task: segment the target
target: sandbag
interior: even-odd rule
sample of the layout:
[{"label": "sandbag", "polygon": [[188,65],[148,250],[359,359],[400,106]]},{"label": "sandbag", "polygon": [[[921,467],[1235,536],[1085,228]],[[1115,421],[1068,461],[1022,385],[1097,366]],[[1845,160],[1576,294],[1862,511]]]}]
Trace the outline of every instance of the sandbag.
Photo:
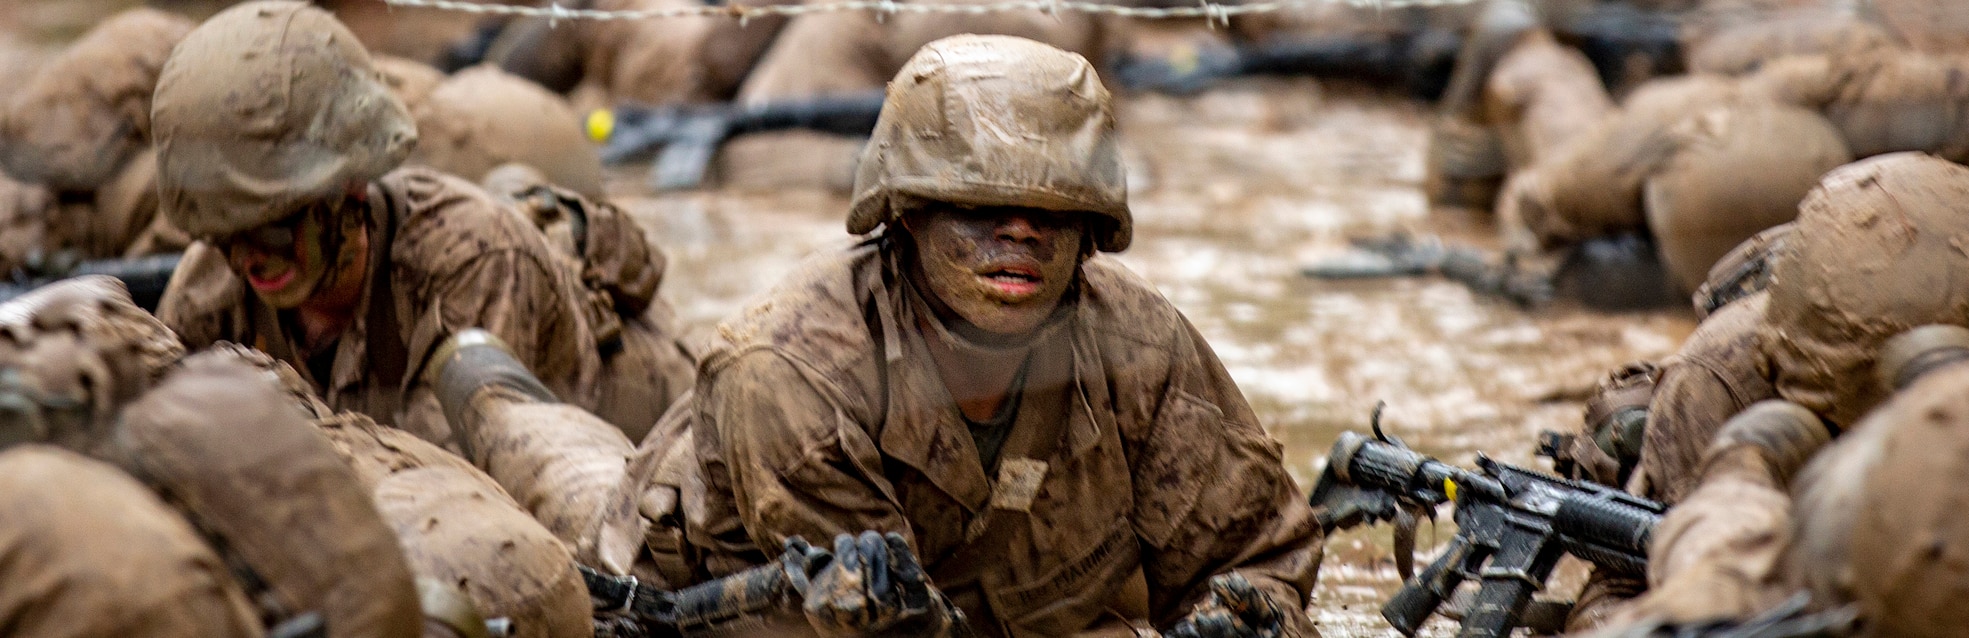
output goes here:
[{"label": "sandbag", "polygon": [[19,445],[0,452],[0,534],[0,624],[9,636],[21,638],[94,638],[108,636],[144,636],[148,638],[256,638],[263,635],[256,612],[226,566],[186,522],[137,481],[106,464],[49,446]]},{"label": "sandbag", "polygon": [[412,575],[394,535],[376,512],[367,489],[268,375],[222,350],[192,356],[154,388],[124,410],[111,455],[121,465],[169,497],[201,528],[224,539],[224,550],[249,566],[284,611],[321,613],[330,637],[417,636],[421,631],[421,614]]},{"label": "sandbag", "polygon": [[1664,263],[1682,292],[1694,291],[1707,279],[1711,265],[1734,247],[1761,230],[1792,220],[1802,199],[1824,173],[1853,159],[1837,131],[1814,111],[1762,100],[1744,100],[1697,113],[1675,126],[1678,150],[1672,158],[1644,183],[1643,194],[1648,224]]}]

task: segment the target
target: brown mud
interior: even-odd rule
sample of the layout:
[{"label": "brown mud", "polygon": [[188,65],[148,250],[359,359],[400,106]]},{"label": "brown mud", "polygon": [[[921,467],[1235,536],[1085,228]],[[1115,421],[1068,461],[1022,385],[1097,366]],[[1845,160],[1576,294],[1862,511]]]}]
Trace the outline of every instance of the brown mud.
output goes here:
[{"label": "brown mud", "polygon": [[[1285,445],[1287,462],[1303,487],[1309,487],[1339,431],[1365,428],[1375,402],[1387,400],[1386,426],[1414,447],[1452,462],[1469,464],[1478,451],[1508,462],[1548,467],[1531,453],[1539,430],[1577,427],[1585,397],[1599,377],[1625,361],[1665,357],[1693,330],[1694,316],[1684,309],[1608,315],[1562,304],[1529,312],[1433,277],[1341,283],[1306,280],[1297,274],[1301,264],[1344,250],[1347,238],[1404,230],[1437,233],[1457,241],[1494,246],[1487,213],[1429,206],[1423,188],[1429,106],[1363,86],[1297,79],[1236,81],[1193,98],[1122,94],[1117,99],[1136,227],[1134,246],[1119,259],[1155,283],[1200,329],[1245,392],[1266,426]],[[719,319],[781,278],[807,254],[846,246],[847,198],[819,191],[652,194],[644,185],[646,166],[611,168],[606,189],[670,256],[663,291],[692,339],[702,339]],[[1397,585],[1389,530],[1383,526],[1330,538],[1314,610],[1327,637],[1390,635],[1377,609]],[[0,81],[31,71],[66,39],[131,0],[30,1],[0,4]],[[1418,533],[1425,561],[1454,530],[1447,520]],[[1554,589],[1568,596],[1582,580],[1583,568],[1567,565]],[[1431,635],[1453,634],[1450,624],[1436,620]]]},{"label": "brown mud", "polygon": [[[1307,280],[1296,273],[1301,264],[1345,249],[1347,238],[1402,230],[1439,233],[1459,241],[1491,245],[1492,230],[1484,213],[1430,208],[1422,191],[1428,106],[1359,86],[1304,80],[1243,80],[1193,98],[1123,95],[1118,106],[1136,224],[1135,244],[1120,260],[1155,283],[1203,332],[1271,430],[1285,445],[1288,464],[1308,488],[1339,431],[1364,428],[1375,401],[1387,400],[1386,427],[1427,453],[1467,465],[1479,450],[1507,462],[1547,467],[1531,455],[1538,430],[1577,427],[1585,396],[1599,377],[1625,361],[1669,355],[1694,326],[1686,310],[1608,315],[1564,305],[1528,312],[1504,302],[1475,297],[1460,286],[1433,277],[1338,284]],[[642,166],[613,170],[609,189],[671,256],[663,295],[674,303],[690,335],[700,337],[747,298],[766,289],[805,255],[845,245],[846,199],[819,192],[736,193],[714,192],[651,196],[643,186]],[[1386,635],[1377,607],[1397,586],[1387,527],[1332,538],[1315,607],[1327,636]],[[1426,555],[1453,533],[1446,521],[1418,533]],[[1584,569],[1571,565],[1554,589],[1577,589]]]}]

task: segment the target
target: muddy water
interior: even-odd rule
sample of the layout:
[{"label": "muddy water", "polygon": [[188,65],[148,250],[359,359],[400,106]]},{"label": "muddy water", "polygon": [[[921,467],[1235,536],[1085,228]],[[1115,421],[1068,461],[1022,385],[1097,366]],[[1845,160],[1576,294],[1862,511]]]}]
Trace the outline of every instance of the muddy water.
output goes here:
[{"label": "muddy water", "polygon": [[[1388,401],[1385,423],[1417,448],[1465,464],[1479,451],[1510,462],[1530,464],[1537,431],[1576,426],[1584,397],[1601,374],[1626,361],[1666,356],[1694,326],[1686,312],[1611,315],[1564,307],[1527,313],[1507,304],[1475,297],[1457,285],[1429,278],[1340,284],[1305,280],[1295,272],[1302,263],[1343,249],[1347,237],[1413,229],[1484,242],[1490,233],[1482,214],[1429,208],[1422,191],[1425,106],[1360,88],[1300,80],[1247,81],[1192,98],[1136,96],[1120,106],[1137,228],[1134,247],[1119,259],[1154,283],[1201,329],[1284,448],[1293,473],[1309,486],[1337,432],[1363,427],[1375,401]],[[624,198],[672,258],[664,290],[692,331],[702,333],[813,251],[835,249],[849,241],[842,228],[846,200],[824,192],[762,194],[714,193]],[[1331,541],[1316,604],[1328,637],[1388,633],[1376,610],[1397,583],[1386,529],[1344,534]],[[640,172],[618,172],[614,186],[623,196],[639,192]],[[1451,529],[1424,526],[1422,545],[1446,539]],[[1569,568],[1559,588],[1577,587],[1581,569]]]}]

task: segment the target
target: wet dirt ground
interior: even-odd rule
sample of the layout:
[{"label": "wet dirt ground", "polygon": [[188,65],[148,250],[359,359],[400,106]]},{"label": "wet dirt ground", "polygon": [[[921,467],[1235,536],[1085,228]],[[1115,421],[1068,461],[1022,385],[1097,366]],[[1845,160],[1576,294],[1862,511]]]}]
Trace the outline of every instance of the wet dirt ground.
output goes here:
[{"label": "wet dirt ground", "polygon": [[[1439,233],[1476,244],[1489,241],[1486,214],[1429,207],[1422,189],[1427,105],[1362,87],[1303,79],[1242,80],[1195,97],[1125,96],[1118,110],[1128,157],[1136,233],[1134,247],[1118,258],[1156,284],[1202,331],[1285,449],[1288,462],[1303,486],[1310,486],[1338,432],[1364,428],[1376,401],[1388,402],[1384,423],[1415,447],[1453,462],[1470,463],[1478,451],[1511,463],[1544,465],[1531,454],[1539,430],[1577,427],[1584,397],[1601,375],[1624,362],[1669,355],[1693,327],[1693,316],[1681,309],[1611,315],[1563,305],[1527,312],[1436,278],[1339,283],[1306,280],[1296,272],[1303,263],[1345,249],[1347,238],[1402,230]],[[671,256],[664,291],[691,332],[701,335],[750,296],[761,292],[807,254],[844,246],[846,199],[823,192],[647,194],[639,167],[617,170],[611,186]],[[1398,584],[1386,527],[1342,534],[1331,540],[1315,604],[1327,637],[1391,634],[1377,609]],[[1447,523],[1433,531],[1426,522],[1419,535],[1426,553],[1451,534]],[[1583,581],[1582,567],[1566,567],[1554,589],[1563,595]],[[1432,634],[1449,629],[1440,619]]]},{"label": "wet dirt ground", "polygon": [[[1303,79],[1239,80],[1195,97],[1123,95],[1119,107],[1137,229],[1133,248],[1118,258],[1156,284],[1201,330],[1244,390],[1268,429],[1284,443],[1289,466],[1304,486],[1310,486],[1338,432],[1363,428],[1376,401],[1387,401],[1386,425],[1416,448],[1465,465],[1480,451],[1507,462],[1545,466],[1531,455],[1538,431],[1577,427],[1584,396],[1602,374],[1629,360],[1659,358],[1672,352],[1695,324],[1683,309],[1609,315],[1562,304],[1528,312],[1434,277],[1341,283],[1306,280],[1296,272],[1303,263],[1344,250],[1348,238],[1402,230],[1439,233],[1474,244],[1489,241],[1487,214],[1429,207],[1422,190],[1427,105],[1365,87]],[[699,336],[814,251],[838,249],[852,240],[843,232],[846,198],[822,191],[649,193],[641,166],[614,169],[610,190],[646,227],[671,260],[663,291],[689,331]],[[1343,533],[1330,540],[1315,603],[1326,637],[1390,635],[1377,609],[1398,584],[1386,527]],[[50,38],[22,38],[0,28],[0,81],[18,77],[48,55]],[[72,35],[66,12],[43,12],[44,2],[0,2],[0,25],[30,25],[37,34]],[[1420,534],[1425,558],[1452,530],[1425,525]],[[1582,568],[1567,566],[1553,589],[1562,596],[1582,581]],[[1429,633],[1445,635],[1450,626],[1439,619]],[[74,0],[119,5],[129,0]]]}]

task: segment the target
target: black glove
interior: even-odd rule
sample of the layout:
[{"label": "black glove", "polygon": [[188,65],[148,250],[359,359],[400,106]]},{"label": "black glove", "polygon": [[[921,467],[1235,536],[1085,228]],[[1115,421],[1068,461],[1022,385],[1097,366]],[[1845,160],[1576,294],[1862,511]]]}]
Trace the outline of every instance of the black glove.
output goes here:
[{"label": "black glove", "polygon": [[1212,577],[1209,584],[1211,591],[1209,598],[1197,604],[1189,614],[1164,635],[1168,638],[1276,638],[1283,633],[1283,614],[1275,603],[1240,574],[1231,573]]},{"label": "black glove", "polygon": [[934,587],[905,541],[899,534],[867,531],[857,537],[843,533],[835,537],[832,561],[820,569],[810,581],[802,608],[810,624],[824,636],[944,636],[963,622],[962,615]]}]

